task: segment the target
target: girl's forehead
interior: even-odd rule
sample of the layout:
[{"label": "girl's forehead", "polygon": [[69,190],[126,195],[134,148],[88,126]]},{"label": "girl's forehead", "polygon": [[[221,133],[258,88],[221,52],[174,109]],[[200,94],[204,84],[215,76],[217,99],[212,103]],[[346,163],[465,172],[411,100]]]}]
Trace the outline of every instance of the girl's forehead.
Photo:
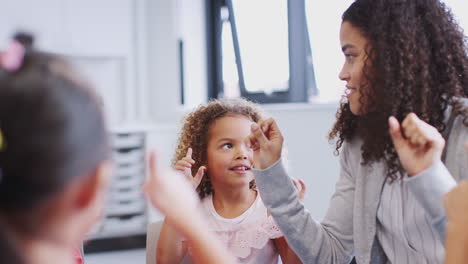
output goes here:
[{"label": "girl's forehead", "polygon": [[233,137],[237,138],[237,137],[246,135],[250,134],[250,126],[254,123],[249,117],[241,115],[229,115],[216,119],[209,127],[209,131],[208,131],[210,139],[222,137]]},{"label": "girl's forehead", "polygon": [[253,123],[252,119],[248,116],[246,116],[238,114],[233,114],[231,115],[226,115],[222,117],[218,118],[211,122],[209,129],[211,130],[214,128],[221,128],[246,125],[250,126]]}]

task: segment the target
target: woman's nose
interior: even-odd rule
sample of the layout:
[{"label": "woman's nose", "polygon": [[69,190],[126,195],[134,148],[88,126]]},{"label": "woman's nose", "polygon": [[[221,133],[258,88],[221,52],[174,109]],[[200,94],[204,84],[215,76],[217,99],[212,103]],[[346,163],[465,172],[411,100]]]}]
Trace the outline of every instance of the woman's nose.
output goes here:
[{"label": "woman's nose", "polygon": [[338,76],[340,80],[346,81],[349,80],[349,74],[344,64],[343,66],[340,72],[339,71],[339,76]]}]

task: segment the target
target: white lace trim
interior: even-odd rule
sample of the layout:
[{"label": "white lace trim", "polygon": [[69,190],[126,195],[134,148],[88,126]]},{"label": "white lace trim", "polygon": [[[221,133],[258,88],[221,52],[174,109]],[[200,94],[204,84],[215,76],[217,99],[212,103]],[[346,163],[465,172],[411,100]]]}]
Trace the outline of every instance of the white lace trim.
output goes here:
[{"label": "white lace trim", "polygon": [[279,229],[271,216],[269,216],[259,221],[251,223],[247,226],[242,226],[234,230],[213,229],[218,235],[222,242],[226,244],[234,256],[240,258],[246,258],[250,256],[253,249],[261,249],[268,243],[270,239],[275,239],[283,236],[282,232]]}]

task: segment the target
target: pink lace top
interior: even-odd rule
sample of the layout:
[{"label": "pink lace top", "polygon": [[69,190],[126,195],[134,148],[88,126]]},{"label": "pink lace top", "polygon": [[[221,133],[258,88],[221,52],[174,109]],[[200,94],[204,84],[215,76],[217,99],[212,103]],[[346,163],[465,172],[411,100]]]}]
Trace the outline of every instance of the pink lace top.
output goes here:
[{"label": "pink lace top", "polygon": [[278,259],[279,255],[272,239],[278,238],[284,236],[278,228],[272,217],[267,215],[267,210],[258,194],[257,197],[252,206],[241,215],[235,218],[227,219],[220,216],[216,211],[213,205],[212,196],[209,196],[203,199],[202,206],[206,214],[210,226],[225,244],[232,254],[238,259],[239,263],[278,263]]}]

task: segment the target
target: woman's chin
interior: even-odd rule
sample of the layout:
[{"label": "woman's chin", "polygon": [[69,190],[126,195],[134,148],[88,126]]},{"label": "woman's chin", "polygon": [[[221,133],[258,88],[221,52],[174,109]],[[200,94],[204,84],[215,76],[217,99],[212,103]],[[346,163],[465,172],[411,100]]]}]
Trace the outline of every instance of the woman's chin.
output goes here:
[{"label": "woman's chin", "polygon": [[350,110],[353,114],[357,116],[362,114],[360,112],[360,107],[355,104],[351,103],[350,104]]}]

